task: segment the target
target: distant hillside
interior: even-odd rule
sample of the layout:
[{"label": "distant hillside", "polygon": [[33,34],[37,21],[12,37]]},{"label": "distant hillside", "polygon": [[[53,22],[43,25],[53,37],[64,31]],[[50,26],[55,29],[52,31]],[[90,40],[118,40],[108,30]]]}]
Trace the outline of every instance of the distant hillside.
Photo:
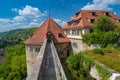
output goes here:
[{"label": "distant hillside", "polygon": [[[1,55],[0,58],[1,56],[0,61],[0,63],[2,63],[0,66],[0,80],[25,80],[25,79],[27,75],[26,59],[25,48],[24,42],[29,36],[33,34],[33,32],[38,28],[30,28],[28,29],[19,29],[6,32],[0,33],[0,47],[2,48],[6,47],[5,50],[5,55]],[[0,50],[2,50],[1,48]]]},{"label": "distant hillside", "polygon": [[0,48],[6,47],[8,45],[12,45],[17,44],[21,41],[25,40],[26,39],[31,35],[32,35],[32,33],[38,28],[30,28],[26,29],[18,29],[5,32],[0,33]]}]

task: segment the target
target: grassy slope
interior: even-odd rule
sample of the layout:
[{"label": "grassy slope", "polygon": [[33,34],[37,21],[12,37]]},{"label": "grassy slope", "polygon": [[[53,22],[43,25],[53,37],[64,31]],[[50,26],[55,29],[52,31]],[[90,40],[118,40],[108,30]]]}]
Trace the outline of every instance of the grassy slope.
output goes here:
[{"label": "grassy slope", "polygon": [[118,52],[119,53],[114,52],[110,53],[104,53],[104,55],[97,54],[93,54],[92,51],[87,51],[83,52],[86,53],[84,54],[90,57],[96,61],[100,62],[104,64],[112,69],[116,70],[116,71],[120,72],[120,53]]}]

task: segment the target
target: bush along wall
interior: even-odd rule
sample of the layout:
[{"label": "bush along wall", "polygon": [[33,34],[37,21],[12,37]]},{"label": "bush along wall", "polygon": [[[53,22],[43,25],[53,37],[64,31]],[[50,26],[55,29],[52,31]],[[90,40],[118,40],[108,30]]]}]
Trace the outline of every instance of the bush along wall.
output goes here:
[{"label": "bush along wall", "polygon": [[[90,74],[91,69],[94,65],[96,68],[97,73],[98,71],[98,75],[101,79],[102,80],[108,80],[108,79],[111,75],[112,73],[107,70],[101,66],[95,63],[93,59],[87,56],[85,56],[83,52],[78,52],[80,53],[76,54],[73,53],[67,58],[66,63],[71,72],[76,78],[78,80],[97,80],[93,78]],[[101,54],[101,50],[96,50],[94,51],[98,51],[97,53],[99,54],[100,51],[100,55]]]},{"label": "bush along wall", "polygon": [[91,77],[89,72],[90,72],[91,67],[94,65],[94,61],[90,58],[84,55],[80,52],[80,53],[73,55],[75,54],[71,54],[67,59],[66,62],[68,66],[75,76],[78,77],[78,80],[80,79],[81,80],[81,79],[84,80],[93,80],[95,79]]}]

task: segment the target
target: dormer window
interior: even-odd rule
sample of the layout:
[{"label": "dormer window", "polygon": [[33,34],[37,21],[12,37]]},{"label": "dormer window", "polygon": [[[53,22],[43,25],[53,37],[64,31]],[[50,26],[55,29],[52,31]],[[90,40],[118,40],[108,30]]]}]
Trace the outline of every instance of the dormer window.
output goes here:
[{"label": "dormer window", "polygon": [[64,37],[63,36],[62,33],[59,33],[58,36],[60,38]]},{"label": "dormer window", "polygon": [[105,16],[109,16],[109,12],[105,12],[104,14]]},{"label": "dormer window", "polygon": [[94,23],[95,19],[89,19],[90,24],[91,23]]},{"label": "dormer window", "polygon": [[96,16],[95,12],[90,13],[93,15],[91,16]]},{"label": "dormer window", "polygon": [[80,19],[79,19],[75,21],[74,20],[74,25],[77,25],[80,21]]},{"label": "dormer window", "polygon": [[118,19],[117,22],[120,23],[120,19]]},{"label": "dormer window", "polygon": [[71,26],[72,22],[67,22],[68,26]]},{"label": "dormer window", "polygon": [[78,21],[74,21],[74,25],[77,25],[78,23]]},{"label": "dormer window", "polygon": [[78,12],[77,11],[76,16],[78,16],[80,12]]}]

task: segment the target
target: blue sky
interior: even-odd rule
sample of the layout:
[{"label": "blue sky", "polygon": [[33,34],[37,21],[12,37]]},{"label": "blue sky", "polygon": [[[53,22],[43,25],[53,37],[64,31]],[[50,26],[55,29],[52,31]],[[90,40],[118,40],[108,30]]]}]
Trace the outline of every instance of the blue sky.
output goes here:
[{"label": "blue sky", "polygon": [[51,17],[60,25],[62,26],[77,12],[82,9],[86,9],[89,10],[93,9],[100,10],[110,10],[119,16],[120,16],[120,1],[118,0],[1,0],[0,5],[0,23],[1,29],[0,27],[0,32],[7,31],[14,29],[23,28],[27,28],[36,26],[40,26],[48,16],[48,12],[50,12]]}]

